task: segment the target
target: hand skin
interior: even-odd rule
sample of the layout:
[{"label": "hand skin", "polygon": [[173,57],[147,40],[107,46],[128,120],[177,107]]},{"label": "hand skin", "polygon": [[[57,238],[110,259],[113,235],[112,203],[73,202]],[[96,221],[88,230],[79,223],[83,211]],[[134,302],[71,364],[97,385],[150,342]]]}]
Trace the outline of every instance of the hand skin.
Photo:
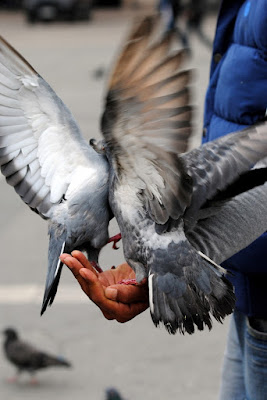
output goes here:
[{"label": "hand skin", "polygon": [[135,279],[135,273],[127,263],[122,264],[115,268],[99,273],[95,270],[82,252],[76,250],[69,254],[64,253],[60,256],[60,260],[70,269],[85,293],[100,309],[105,317],[110,320],[114,319],[122,323],[126,322],[130,320],[147,309],[149,305],[148,298],[148,291],[147,280],[135,285],[117,284],[123,279]]}]

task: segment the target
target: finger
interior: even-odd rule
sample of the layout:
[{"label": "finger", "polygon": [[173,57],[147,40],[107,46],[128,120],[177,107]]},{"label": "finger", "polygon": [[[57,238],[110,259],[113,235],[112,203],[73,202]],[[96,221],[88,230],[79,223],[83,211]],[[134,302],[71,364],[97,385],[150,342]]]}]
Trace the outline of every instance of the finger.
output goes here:
[{"label": "finger", "polygon": [[[108,319],[114,319],[113,315],[101,309],[101,306],[105,301],[104,291],[102,286],[98,279],[97,275],[94,270],[84,268],[82,264],[75,258],[68,255],[63,257],[64,263],[68,266],[79,283],[82,289],[89,298],[100,308],[104,315]],[[83,264],[88,264],[84,262]],[[75,254],[76,256],[79,254]]]},{"label": "finger", "polygon": [[[75,258],[70,255],[64,255],[63,257],[61,256],[60,258],[64,263],[71,271],[83,290],[87,296],[91,298],[91,291],[95,290],[95,287],[94,290],[92,284],[97,282],[98,280],[96,275],[90,270],[85,269],[82,264]],[[80,273],[81,269],[84,269],[88,272],[86,281],[84,278]],[[97,290],[100,290],[99,286]]]},{"label": "finger", "polygon": [[[112,301],[106,298],[102,284],[96,275],[90,270],[86,268],[80,268],[79,273],[87,285],[86,289],[86,293],[94,303],[98,305],[101,310],[104,311],[108,312],[113,311],[114,307],[114,305]],[[111,304],[111,308],[110,310],[110,306]]]},{"label": "finger", "polygon": [[90,270],[97,276],[98,276],[98,274],[89,261],[86,257],[81,251],[75,250],[73,251],[72,251],[71,255],[76,259],[82,264],[84,268],[86,268]]},{"label": "finger", "polygon": [[126,305],[122,303],[119,303],[119,306],[114,314],[114,319],[121,323],[124,323],[132,319],[138,315],[143,312],[148,308],[148,304],[146,303],[141,302],[139,303],[135,303],[130,305]]},{"label": "finger", "polygon": [[[60,256],[61,261],[69,268],[80,285],[85,293],[88,294],[87,291],[87,287],[88,283],[84,280],[80,273],[80,271],[83,267],[83,266],[78,260],[71,256],[67,254],[67,255]],[[97,279],[97,278],[94,274],[90,273],[92,274],[91,279]]]},{"label": "finger", "polygon": [[65,254],[65,253],[59,257],[62,262],[71,270],[76,279],[79,275],[79,269],[83,267],[84,266],[80,263],[74,258],[69,254]]},{"label": "finger", "polygon": [[114,315],[110,313],[103,310],[102,311],[101,309],[102,313],[106,319],[110,320],[114,320],[116,318],[113,316]]},{"label": "finger", "polygon": [[118,284],[107,287],[105,290],[105,295],[108,299],[126,304],[128,304],[140,302],[148,303],[148,287],[146,284],[142,285],[131,285]]}]

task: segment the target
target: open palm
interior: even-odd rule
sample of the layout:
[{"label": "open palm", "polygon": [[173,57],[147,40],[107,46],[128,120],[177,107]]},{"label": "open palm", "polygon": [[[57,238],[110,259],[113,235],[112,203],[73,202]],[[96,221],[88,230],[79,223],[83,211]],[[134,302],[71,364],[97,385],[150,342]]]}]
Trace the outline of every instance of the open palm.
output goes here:
[{"label": "open palm", "polygon": [[117,267],[98,273],[93,267],[82,252],[74,250],[71,255],[67,254],[62,254],[60,258],[63,263],[69,267],[85,293],[100,309],[107,319],[115,319],[119,322],[126,322],[142,312],[148,307],[148,292],[147,281],[137,284],[123,284],[123,281],[128,281],[135,280],[135,273],[127,263],[123,263]]}]

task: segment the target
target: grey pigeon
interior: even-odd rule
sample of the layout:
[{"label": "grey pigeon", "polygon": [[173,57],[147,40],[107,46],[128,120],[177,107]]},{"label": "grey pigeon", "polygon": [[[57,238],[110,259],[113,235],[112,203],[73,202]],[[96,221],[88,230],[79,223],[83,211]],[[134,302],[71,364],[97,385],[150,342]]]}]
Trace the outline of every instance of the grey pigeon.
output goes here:
[{"label": "grey pigeon", "polygon": [[117,389],[113,388],[108,388],[106,391],[106,400],[124,400],[120,394]]},{"label": "grey pigeon", "polygon": [[250,169],[267,155],[267,122],[224,137],[187,153],[191,130],[191,114],[189,90],[190,72],[181,70],[184,55],[183,51],[170,52],[170,42],[167,38],[158,44],[150,44],[154,34],[154,21],[148,17],[132,33],[122,50],[110,79],[105,109],[102,120],[102,128],[107,156],[111,165],[110,176],[109,201],[121,231],[125,259],[135,271],[138,283],[148,276],[150,309],[154,324],[163,323],[168,331],[173,334],[177,331],[193,333],[196,327],[201,331],[206,324],[211,329],[211,314],[219,321],[234,310],[235,298],[232,286],[225,276],[225,270],[218,265],[227,258],[248,245],[265,231],[267,226],[267,165],[259,171]]},{"label": "grey pigeon", "polygon": [[61,267],[57,260],[60,252],[89,247],[88,257],[97,263],[97,256],[92,256],[108,241],[107,226],[111,216],[109,205],[120,227],[125,259],[135,271],[138,282],[148,276],[151,317],[155,325],[163,323],[170,333],[181,332],[193,333],[195,328],[202,330],[206,324],[211,329],[211,314],[219,321],[233,310],[235,299],[232,286],[225,276],[225,272],[219,265],[223,260],[245,247],[265,231],[267,224],[266,201],[267,190],[266,177],[266,162],[262,162],[263,167],[257,171],[251,169],[267,155],[267,126],[265,122],[240,132],[225,137],[188,152],[191,130],[190,71],[182,69],[185,56],[184,50],[171,52],[172,34],[168,35],[159,42],[153,41],[158,18],[148,17],[135,26],[127,39],[110,78],[102,121],[103,142],[97,144],[92,140],[92,150],[83,140],[73,119],[61,101],[42,78],[2,40],[0,59],[1,63],[0,128],[0,160],[4,175],[26,203],[49,221],[50,242],[48,276],[43,308],[54,298]]},{"label": "grey pigeon", "polygon": [[82,136],[80,131],[71,113],[46,82],[4,39],[0,37],[0,160],[1,170],[9,184],[13,186],[15,190],[29,207],[49,222],[49,238],[48,267],[45,291],[41,313],[52,303],[56,293],[62,267],[59,257],[62,252],[70,253],[73,249],[79,249],[86,252],[89,259],[97,266],[99,251],[108,242],[108,224],[111,216],[107,198],[108,186],[108,164],[105,156],[95,152]]},{"label": "grey pigeon", "polygon": [[20,340],[19,336],[16,330],[12,328],[8,328],[3,331],[3,333],[5,336],[3,347],[6,358],[16,367],[18,375],[23,372],[27,372],[33,375],[39,370],[51,367],[71,367],[71,364],[66,360],[61,357],[48,354],[36,348],[24,341]]}]

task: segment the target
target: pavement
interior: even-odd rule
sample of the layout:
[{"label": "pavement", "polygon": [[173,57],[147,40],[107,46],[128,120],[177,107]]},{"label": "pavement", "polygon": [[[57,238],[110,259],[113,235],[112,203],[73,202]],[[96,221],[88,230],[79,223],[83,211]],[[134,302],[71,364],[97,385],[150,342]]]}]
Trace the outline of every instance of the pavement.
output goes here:
[{"label": "pavement", "polygon": [[[48,238],[46,222],[30,211],[1,176],[0,181],[0,241],[1,263],[0,300],[0,331],[8,326],[14,326],[20,331],[22,336],[44,350],[63,355],[71,361],[74,367],[69,370],[52,369],[38,373],[39,384],[30,385],[27,375],[17,384],[6,383],[6,378],[15,372],[0,352],[0,398],[6,400],[36,399],[43,400],[77,399],[104,400],[106,387],[115,386],[127,400],[183,399],[188,400],[215,400],[218,392],[221,366],[229,320],[222,325],[216,322],[211,332],[198,332],[191,336],[170,335],[162,328],[155,328],[147,311],[126,324],[105,320],[99,311],[83,294],[67,269],[63,272],[58,294],[53,306],[40,318],[40,309],[46,272]],[[0,12],[0,32],[34,67],[50,84],[73,113],[86,138],[99,137],[99,124],[108,69],[117,51],[121,40],[135,14],[142,13],[141,9],[113,10],[95,10],[91,23],[62,23],[27,25],[23,13]],[[192,37],[193,53],[192,66],[196,67],[195,102],[198,106],[194,144],[199,144],[205,88],[208,80],[210,52],[196,37]],[[122,250],[116,252],[109,247],[104,250],[101,256],[101,264],[109,267],[123,261]],[[208,35],[213,35],[216,17],[210,16],[206,19],[204,28]],[[117,233],[116,223],[112,223],[111,234]],[[96,77],[95,71],[104,72],[104,76]]]}]

